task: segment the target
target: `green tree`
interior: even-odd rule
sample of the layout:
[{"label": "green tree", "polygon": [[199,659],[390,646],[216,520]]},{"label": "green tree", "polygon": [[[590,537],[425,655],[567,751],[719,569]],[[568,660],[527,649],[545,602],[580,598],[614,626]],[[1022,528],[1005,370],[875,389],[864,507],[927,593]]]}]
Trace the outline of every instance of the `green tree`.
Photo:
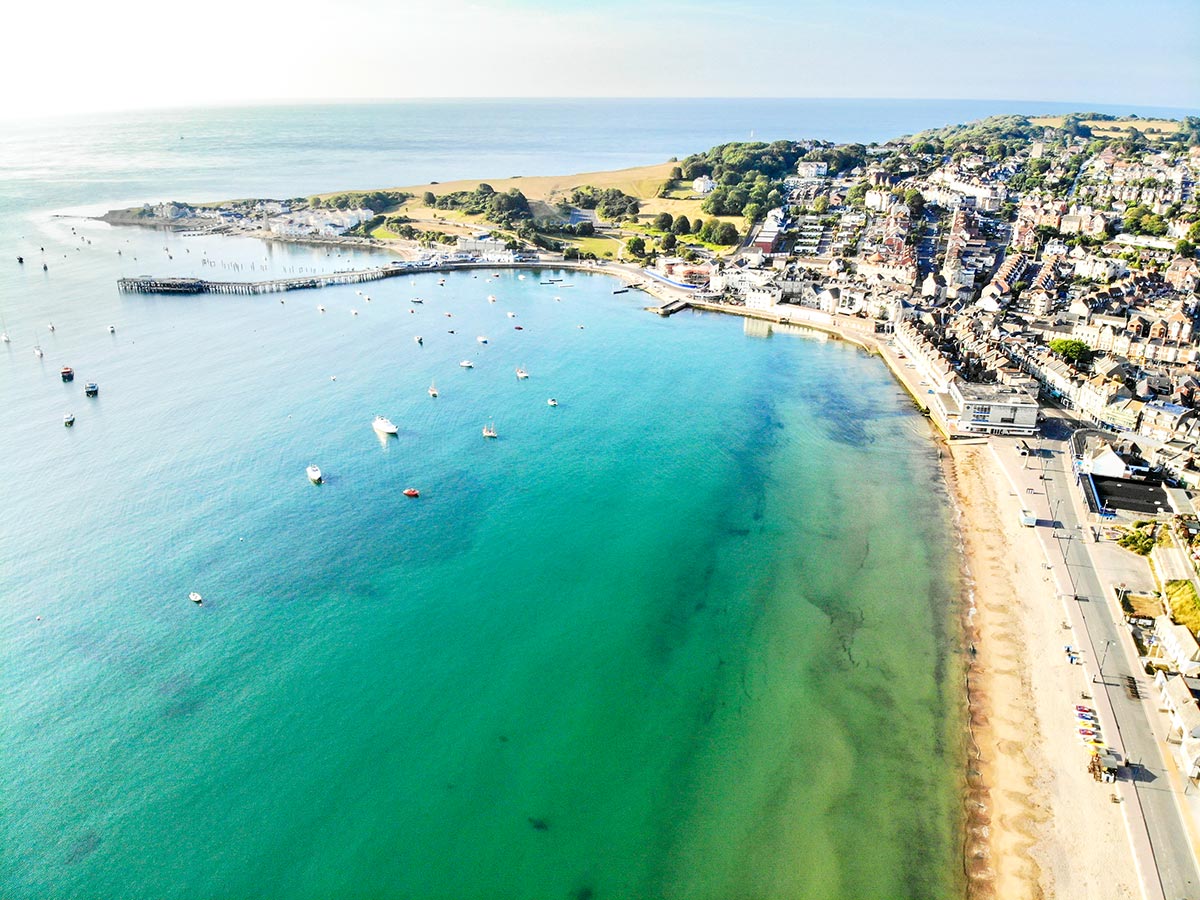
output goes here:
[{"label": "green tree", "polygon": [[673,233],[678,236],[686,235],[692,232],[693,228],[686,215],[680,215],[675,220],[672,229]]},{"label": "green tree", "polygon": [[668,251],[673,250],[677,245],[677,239],[675,235],[671,233],[668,233],[661,239],[660,244],[663,250]]},{"label": "green tree", "polygon": [[732,245],[738,243],[740,239],[740,234],[735,226],[727,222],[722,222],[714,230],[713,242],[720,245]]},{"label": "green tree", "polygon": [[574,225],[575,234],[582,237],[590,236],[594,234],[595,230],[593,223],[588,220],[584,220]]},{"label": "green tree", "polygon": [[762,208],[761,204],[754,202],[749,202],[742,208],[742,213],[748,226],[752,225],[762,214]]},{"label": "green tree", "polygon": [[657,231],[668,232],[672,229],[673,219],[671,214],[667,212],[662,212],[655,217],[651,226]]},{"label": "green tree", "polygon": [[869,189],[869,184],[865,181],[859,181],[852,186],[847,193],[846,198],[847,205],[853,207],[862,208],[865,204],[865,196]]},{"label": "green tree", "polygon": [[[691,225],[691,234],[699,234],[704,224],[704,220],[698,217]],[[686,222],[686,217],[682,217]]]},{"label": "green tree", "polygon": [[1196,245],[1188,240],[1184,239],[1179,241],[1176,245],[1176,253],[1183,257],[1190,258],[1196,256]]},{"label": "green tree", "polygon": [[640,258],[645,256],[646,252],[646,247],[644,239],[638,235],[629,239],[626,244],[626,248],[630,254]]},{"label": "green tree", "polygon": [[829,199],[827,195],[822,194],[813,199],[812,209],[814,213],[821,214],[825,213],[829,207]]},{"label": "green tree", "polygon": [[1085,364],[1090,359],[1092,352],[1089,346],[1082,341],[1074,339],[1056,339],[1049,342],[1050,351],[1071,364],[1078,366]]},{"label": "green tree", "polygon": [[904,194],[904,201],[909,209],[910,215],[913,219],[917,219],[922,215],[925,204],[924,198],[920,191],[915,188],[910,188]]},{"label": "green tree", "polygon": [[426,207],[432,207],[436,206],[437,200],[436,195],[430,191],[426,191],[423,195],[423,202]]},{"label": "green tree", "polygon": [[681,166],[676,166],[672,168],[669,176],[672,181],[679,181],[683,179],[683,172]]}]

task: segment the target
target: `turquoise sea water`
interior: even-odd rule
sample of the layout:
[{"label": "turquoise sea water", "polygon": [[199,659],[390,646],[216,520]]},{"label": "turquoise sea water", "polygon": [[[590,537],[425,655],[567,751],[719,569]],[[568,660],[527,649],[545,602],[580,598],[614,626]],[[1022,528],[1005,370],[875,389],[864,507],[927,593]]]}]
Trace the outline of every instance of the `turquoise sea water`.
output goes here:
[{"label": "turquoise sea water", "polygon": [[[19,898],[556,898],[942,898],[958,894],[959,694],[953,626],[954,563],[944,498],[925,425],[877,362],[850,348],[711,316],[653,317],[609,278],[560,272],[563,284],[542,286],[540,273],[402,278],[351,288],[248,298],[119,296],[114,278],[144,272],[249,277],[367,263],[371,256],[224,238],[188,238],[51,216],[52,211],[157,198],[296,193],[430,178],[421,138],[452,177],[521,157],[532,173],[661,159],[669,136],[652,128],[645,153],[631,151],[575,107],[480,104],[444,121],[461,143],[450,149],[428,108],[393,113],[424,118],[423,132],[380,123],[378,107],[339,111],[332,125],[312,110],[190,114],[183,142],[175,119],[116,119],[43,128],[40,155],[29,155],[27,132],[1,140],[0,313],[14,342],[0,346],[0,499],[0,896]],[[407,135],[395,158],[356,160],[337,139],[355,125]],[[721,137],[726,107],[717,103],[675,149],[679,156]],[[558,139],[539,152],[522,122],[538,115]],[[493,122],[486,143],[454,131],[464,118]],[[400,436],[381,442],[369,426],[377,412],[399,423]],[[313,461],[329,480],[316,488],[303,475]],[[860,127],[854,105],[842,111],[844,129]],[[492,418],[501,438],[486,442],[479,431]],[[101,396],[85,400],[82,382],[95,379]],[[231,130],[230,115],[259,125]]]}]

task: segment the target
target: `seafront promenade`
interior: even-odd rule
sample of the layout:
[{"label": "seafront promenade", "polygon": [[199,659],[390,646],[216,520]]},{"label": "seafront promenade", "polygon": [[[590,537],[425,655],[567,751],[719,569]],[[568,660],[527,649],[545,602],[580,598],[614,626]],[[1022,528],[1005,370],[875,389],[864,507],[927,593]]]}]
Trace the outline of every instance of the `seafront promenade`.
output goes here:
[{"label": "seafront promenade", "polygon": [[1115,785],[1145,897],[1152,900],[1200,897],[1200,875],[1196,864],[1197,830],[1193,812],[1182,803],[1186,787],[1173,763],[1170,748],[1155,726],[1160,714],[1151,706],[1158,691],[1138,665],[1137,653],[1116,601],[1115,586],[1122,583],[1137,585],[1149,579],[1143,563],[1112,546],[1096,542],[1075,486],[1068,436],[1075,423],[1051,414],[1040,442],[1040,454],[1032,462],[1016,454],[1014,439],[991,439],[991,451],[1022,506],[1031,506],[1040,518],[1035,528],[1065,621],[1070,624],[1073,645],[1082,648],[1080,691],[1091,695],[1109,745],[1121,752],[1128,765]]}]

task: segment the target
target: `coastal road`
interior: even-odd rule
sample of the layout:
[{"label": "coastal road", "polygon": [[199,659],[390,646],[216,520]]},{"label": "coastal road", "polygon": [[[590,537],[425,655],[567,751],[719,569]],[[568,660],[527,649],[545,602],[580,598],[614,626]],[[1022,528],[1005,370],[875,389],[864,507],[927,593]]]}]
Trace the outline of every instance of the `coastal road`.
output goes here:
[{"label": "coastal road", "polygon": [[[1049,415],[1041,443],[1047,517],[1058,524],[1054,535],[1076,596],[1087,599],[1078,602],[1079,612],[1085,623],[1095,652],[1103,684],[1093,684],[1092,691],[1105,690],[1128,761],[1135,764],[1135,790],[1148,831],[1155,864],[1166,900],[1200,900],[1200,874],[1176,796],[1171,789],[1160,748],[1150,723],[1154,700],[1145,689],[1145,672],[1132,670],[1121,648],[1119,629],[1125,626],[1115,618],[1106,593],[1112,586],[1102,584],[1088,549],[1091,534],[1079,517],[1072,493],[1076,491],[1071,453],[1067,439],[1073,425],[1066,420]],[[1126,688],[1128,677],[1141,681],[1142,699],[1135,699]]]}]

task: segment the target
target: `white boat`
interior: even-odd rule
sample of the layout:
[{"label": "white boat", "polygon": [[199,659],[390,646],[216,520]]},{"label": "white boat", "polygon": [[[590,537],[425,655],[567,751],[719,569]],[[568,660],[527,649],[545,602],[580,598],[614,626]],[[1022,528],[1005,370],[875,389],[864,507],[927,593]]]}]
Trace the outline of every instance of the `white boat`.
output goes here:
[{"label": "white boat", "polygon": [[489,303],[495,303],[496,299],[495,295],[489,295],[488,294],[487,299]]},{"label": "white boat", "polygon": [[423,345],[423,338],[420,336],[414,336],[414,342],[419,345]]},{"label": "white boat", "polygon": [[309,480],[314,484],[319,484],[323,483],[323,476],[321,470],[317,465],[313,464],[308,466],[306,469],[306,474]]},{"label": "white boat", "polygon": [[431,398],[435,398],[438,397],[438,391],[434,382],[431,381],[431,385],[428,389],[428,393]]},{"label": "white boat", "polygon": [[482,435],[485,438],[494,439],[498,436],[493,422],[489,421],[487,425],[483,426]]},{"label": "white boat", "polygon": [[373,421],[372,426],[377,433],[384,434],[398,434],[398,427],[389,419],[381,415],[377,415]]},{"label": "white boat", "polygon": [[35,344],[34,349],[34,353],[36,357],[40,358],[44,358],[44,353],[39,344]]},{"label": "white boat", "polygon": [[351,312],[352,316],[358,316],[359,314],[357,310],[352,308]]},{"label": "white boat", "polygon": [[444,286],[446,282],[446,280],[444,277],[439,279],[439,286]]},{"label": "white boat", "polygon": [[63,423],[65,427],[72,427],[75,422],[75,418],[74,414],[68,413],[64,415]]},{"label": "white boat", "polygon": [[108,331],[111,335],[115,333],[115,326],[113,325],[109,325],[108,327]]},{"label": "white boat", "polygon": [[515,318],[516,314],[510,311],[506,313],[506,314],[508,318]]},{"label": "white boat", "polygon": [[0,342],[9,343],[12,341],[6,330],[0,334]]},{"label": "white boat", "polygon": [[414,297],[411,299],[411,303],[416,304],[423,304],[423,299],[418,297]]},{"label": "white boat", "polygon": [[189,593],[189,600],[198,605],[202,604],[203,600],[202,596],[197,592],[193,591]]},{"label": "white boat", "polygon": [[51,332],[55,332],[55,327],[54,325],[51,321],[48,325],[48,330]]},{"label": "white boat", "polygon": [[525,379],[529,377],[529,375],[527,371],[521,367],[517,367],[515,371],[516,371],[516,377],[519,379]]},{"label": "white boat", "polygon": [[481,344],[487,344],[489,339],[485,336],[477,336],[477,342]]},{"label": "white boat", "polygon": [[466,368],[468,369],[473,368],[473,362],[469,360],[462,360],[459,364],[461,368]]},{"label": "white boat", "polygon": [[554,398],[549,398],[547,402],[549,407],[555,407],[558,405],[558,401]]},{"label": "white boat", "polygon": [[526,276],[522,274],[518,276],[519,280],[525,280]]},{"label": "white boat", "polygon": [[318,307],[318,311],[322,313],[326,311],[325,307],[323,305],[319,305]]}]

